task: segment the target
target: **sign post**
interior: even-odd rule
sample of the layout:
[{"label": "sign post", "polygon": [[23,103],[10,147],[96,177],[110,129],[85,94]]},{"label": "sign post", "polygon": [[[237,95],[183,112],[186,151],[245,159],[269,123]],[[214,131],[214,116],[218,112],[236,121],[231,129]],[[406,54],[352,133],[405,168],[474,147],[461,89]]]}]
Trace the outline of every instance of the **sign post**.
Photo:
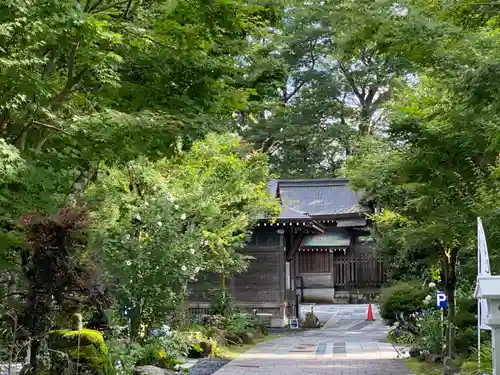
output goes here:
[{"label": "sign post", "polygon": [[444,341],[446,336],[445,332],[444,315],[444,309],[448,309],[448,299],[446,293],[438,291],[436,293],[436,307],[440,309],[441,313],[442,334],[442,347],[444,350]]}]

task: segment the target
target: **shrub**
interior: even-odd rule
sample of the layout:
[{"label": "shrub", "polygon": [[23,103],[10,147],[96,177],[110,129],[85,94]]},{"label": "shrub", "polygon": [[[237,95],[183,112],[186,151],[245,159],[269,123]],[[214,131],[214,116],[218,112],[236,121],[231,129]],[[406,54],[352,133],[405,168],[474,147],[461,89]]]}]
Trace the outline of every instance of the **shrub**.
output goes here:
[{"label": "shrub", "polygon": [[246,312],[234,312],[226,316],[215,315],[205,318],[203,329],[198,329],[206,334],[205,335],[220,345],[230,345],[248,343],[253,342],[254,337],[259,337],[266,333],[265,328],[261,327],[260,323],[253,315]]},{"label": "shrub", "polygon": [[240,336],[246,332],[259,329],[259,323],[256,318],[252,315],[248,313],[244,312],[236,312],[226,317],[225,322],[225,328],[229,334]]},{"label": "shrub", "polygon": [[415,282],[401,282],[383,290],[380,298],[379,307],[381,316],[387,324],[392,325],[398,320],[398,316],[401,315],[407,317],[420,311],[425,306],[423,302],[429,291],[419,283]]},{"label": "shrub", "polygon": [[478,372],[477,363],[477,358],[478,356],[477,349],[473,349],[473,354],[470,359],[470,360],[463,363],[461,369],[461,374],[466,375],[474,375],[478,373],[490,374],[493,373],[492,364],[492,349],[491,344],[482,344],[480,352],[481,364]]},{"label": "shrub", "polygon": [[416,339],[415,335],[407,330],[401,329],[398,327],[394,326],[389,329],[389,331],[387,336],[387,340],[389,343],[396,344],[411,344],[415,343]]},{"label": "shrub", "polygon": [[476,318],[477,310],[477,300],[471,297],[471,293],[467,294],[459,294],[457,297],[457,312],[455,318],[456,335],[455,340],[455,349],[457,353],[467,355],[471,353],[471,347],[476,347],[477,335],[477,322]]},{"label": "shrub", "polygon": [[144,356],[144,349],[142,345],[136,342],[129,342],[128,339],[112,339],[107,342],[110,357],[113,365],[120,373],[127,374],[132,374],[133,369],[138,361]]},{"label": "shrub", "polygon": [[476,349],[477,345],[477,327],[470,327],[456,328],[455,331],[455,349],[456,353],[465,356],[469,355],[472,351]]},{"label": "shrub", "polygon": [[417,323],[420,335],[417,338],[417,343],[419,348],[432,354],[441,355],[443,350],[443,327],[441,321],[441,313],[437,310],[432,310],[418,318]]},{"label": "shrub", "polygon": [[108,344],[111,359],[116,368],[123,374],[131,374],[134,367],[141,366],[150,365],[166,369],[174,370],[184,362],[180,359],[187,356],[191,345],[188,334],[181,332],[168,330],[164,334],[151,337],[145,342],[141,344],[136,342],[131,343],[125,339],[118,339],[110,340]]}]

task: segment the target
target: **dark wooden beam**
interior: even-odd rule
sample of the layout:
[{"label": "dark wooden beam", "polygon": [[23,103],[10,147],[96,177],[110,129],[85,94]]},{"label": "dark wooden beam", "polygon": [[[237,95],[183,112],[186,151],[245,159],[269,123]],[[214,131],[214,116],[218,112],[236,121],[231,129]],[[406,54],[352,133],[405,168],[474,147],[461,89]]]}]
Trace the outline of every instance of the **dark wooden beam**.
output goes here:
[{"label": "dark wooden beam", "polygon": [[287,257],[287,261],[289,261],[294,258],[295,255],[298,250],[303,239],[305,235],[305,233],[304,231],[300,231],[296,236],[293,236],[294,241],[293,242],[289,251],[288,252]]}]

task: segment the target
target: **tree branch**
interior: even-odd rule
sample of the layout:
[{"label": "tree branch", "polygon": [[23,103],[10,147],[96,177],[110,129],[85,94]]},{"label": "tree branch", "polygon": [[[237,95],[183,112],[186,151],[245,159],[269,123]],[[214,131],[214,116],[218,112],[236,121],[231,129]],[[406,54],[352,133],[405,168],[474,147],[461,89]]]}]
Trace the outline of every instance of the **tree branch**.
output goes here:
[{"label": "tree branch", "polygon": [[76,60],[76,57],[78,49],[80,44],[81,38],[81,33],[79,30],[76,35],[73,42],[73,46],[68,60],[68,69],[66,85],[67,86],[70,84],[73,79],[73,73]]},{"label": "tree branch", "polygon": [[361,103],[361,105],[363,100],[364,102],[364,98],[358,88],[355,82],[347,68],[345,68],[341,62],[338,62],[339,67],[347,80],[351,88],[358,99]]},{"label": "tree branch", "polygon": [[33,123],[40,125],[44,127],[56,130],[61,132],[65,134],[66,135],[71,136],[71,134],[70,134],[63,129],[59,128],[56,126],[48,124],[35,120],[33,120]]}]

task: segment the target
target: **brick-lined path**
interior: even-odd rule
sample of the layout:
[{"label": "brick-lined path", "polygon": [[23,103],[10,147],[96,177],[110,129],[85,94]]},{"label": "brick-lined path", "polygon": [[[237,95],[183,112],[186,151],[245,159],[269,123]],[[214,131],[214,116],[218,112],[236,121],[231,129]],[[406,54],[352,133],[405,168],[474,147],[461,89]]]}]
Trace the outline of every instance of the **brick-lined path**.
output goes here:
[{"label": "brick-lined path", "polygon": [[392,345],[385,342],[387,328],[382,325],[379,319],[375,322],[365,322],[360,307],[356,306],[358,314],[346,314],[349,310],[349,306],[344,306],[339,314],[334,312],[323,329],[306,332],[288,337],[280,338],[260,344],[215,373],[214,375],[413,375],[403,360],[397,359],[398,353]]}]

